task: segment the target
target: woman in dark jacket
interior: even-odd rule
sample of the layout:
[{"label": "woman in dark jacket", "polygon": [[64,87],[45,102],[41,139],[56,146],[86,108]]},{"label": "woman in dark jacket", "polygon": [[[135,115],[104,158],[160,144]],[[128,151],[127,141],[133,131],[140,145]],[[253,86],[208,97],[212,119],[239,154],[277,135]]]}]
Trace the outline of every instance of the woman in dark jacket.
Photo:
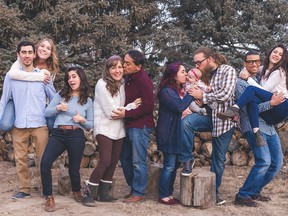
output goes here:
[{"label": "woman in dark jacket", "polygon": [[173,187],[175,180],[177,169],[181,163],[178,162],[179,144],[181,139],[180,134],[180,124],[182,113],[194,99],[190,95],[185,93],[183,86],[186,81],[187,74],[184,67],[181,63],[176,62],[167,65],[162,79],[160,82],[158,93],[159,107],[159,116],[156,129],[156,133],[158,149],[163,152],[164,158],[163,167],[160,178],[159,185],[159,198],[158,202],[163,204],[172,205],[179,203],[172,195],[173,193]]}]

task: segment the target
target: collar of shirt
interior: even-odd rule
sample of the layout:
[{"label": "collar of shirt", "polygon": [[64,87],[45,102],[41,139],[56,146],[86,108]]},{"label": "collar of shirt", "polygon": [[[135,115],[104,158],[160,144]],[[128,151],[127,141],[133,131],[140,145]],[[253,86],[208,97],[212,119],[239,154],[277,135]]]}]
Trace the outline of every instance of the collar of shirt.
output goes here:
[{"label": "collar of shirt", "polygon": [[141,74],[143,71],[143,69],[141,69],[141,70],[135,73],[129,74],[125,76],[125,79],[126,81],[133,80],[137,79]]},{"label": "collar of shirt", "polygon": [[218,67],[216,69],[211,72],[211,77],[212,77],[217,73]]},{"label": "collar of shirt", "polygon": [[[32,72],[40,72],[41,70],[40,69],[36,67],[37,68],[34,68]],[[20,66],[20,70],[25,71],[23,66]],[[27,71],[26,70],[26,72],[27,72]]]}]

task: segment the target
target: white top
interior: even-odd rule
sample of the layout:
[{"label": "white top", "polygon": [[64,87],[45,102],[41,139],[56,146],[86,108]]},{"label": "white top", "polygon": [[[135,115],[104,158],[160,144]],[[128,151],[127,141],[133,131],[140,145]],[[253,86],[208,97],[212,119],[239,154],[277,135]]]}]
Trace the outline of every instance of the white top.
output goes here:
[{"label": "white top", "polygon": [[124,81],[121,86],[117,95],[112,97],[110,92],[106,89],[106,83],[102,78],[98,80],[95,88],[94,111],[94,135],[100,134],[106,136],[111,139],[116,140],[125,137],[124,119],[112,120],[111,115],[113,110],[124,106],[125,100],[125,96]]},{"label": "white top", "polygon": [[[283,92],[285,98],[288,98],[288,91],[286,87],[286,77],[285,72],[282,68],[276,70],[271,73],[268,79],[261,79],[260,84],[260,86],[253,78],[249,77],[248,80],[248,82],[249,84],[273,93],[276,92],[281,93],[279,92]],[[266,74],[267,73],[270,71],[266,70]]]},{"label": "white top", "polygon": [[20,71],[21,64],[20,66],[19,60],[16,60],[11,67],[8,73],[10,78],[12,79],[26,81],[37,81],[44,82],[45,72],[50,73],[48,70],[44,69],[40,70],[40,74],[39,72],[37,73],[25,72],[21,70]]}]

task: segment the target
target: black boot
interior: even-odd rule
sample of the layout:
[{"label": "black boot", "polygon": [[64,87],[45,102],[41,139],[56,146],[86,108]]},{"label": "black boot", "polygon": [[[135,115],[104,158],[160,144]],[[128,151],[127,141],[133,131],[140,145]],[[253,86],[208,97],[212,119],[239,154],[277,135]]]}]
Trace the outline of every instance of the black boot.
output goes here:
[{"label": "black boot", "polygon": [[96,200],[98,195],[98,185],[90,185],[88,181],[83,188],[84,193],[84,197],[82,202],[83,204],[83,205],[91,207],[95,207],[96,205],[94,200]]},{"label": "black boot", "polygon": [[112,202],[117,200],[118,199],[110,196],[109,195],[109,191],[111,187],[112,183],[112,181],[106,181],[100,180],[98,196],[98,201],[103,202]]}]

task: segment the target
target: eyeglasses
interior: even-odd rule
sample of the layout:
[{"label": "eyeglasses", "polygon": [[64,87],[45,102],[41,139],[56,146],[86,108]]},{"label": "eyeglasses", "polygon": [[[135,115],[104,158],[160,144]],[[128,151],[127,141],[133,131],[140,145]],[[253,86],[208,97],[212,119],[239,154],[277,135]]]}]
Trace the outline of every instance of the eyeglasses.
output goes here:
[{"label": "eyeglasses", "polygon": [[204,60],[194,62],[195,67],[196,66],[200,66],[202,63],[202,62],[206,60],[207,58],[202,59]]},{"label": "eyeglasses", "polygon": [[261,64],[261,60],[259,59],[255,60],[246,60],[245,63],[249,65],[253,65],[255,62],[256,65],[260,65]]}]

